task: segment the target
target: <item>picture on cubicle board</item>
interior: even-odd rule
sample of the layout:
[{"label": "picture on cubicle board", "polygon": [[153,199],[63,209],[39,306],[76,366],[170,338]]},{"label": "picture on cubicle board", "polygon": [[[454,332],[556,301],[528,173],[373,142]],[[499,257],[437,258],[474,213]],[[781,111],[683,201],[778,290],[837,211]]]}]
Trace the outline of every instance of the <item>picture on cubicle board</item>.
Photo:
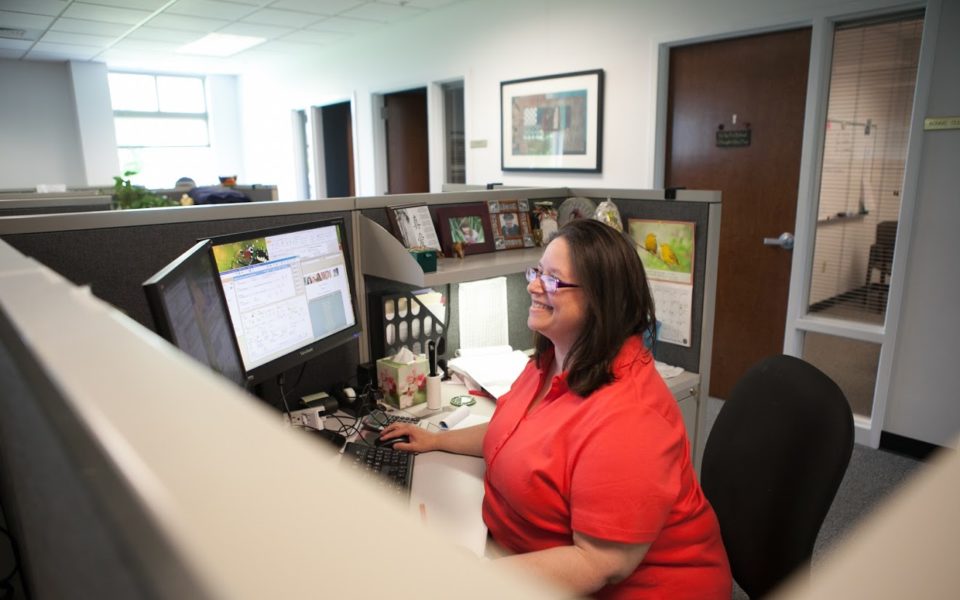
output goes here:
[{"label": "picture on cubicle board", "polygon": [[646,273],[660,323],[658,340],[687,347],[691,347],[695,222],[653,220],[629,218],[628,223],[629,234],[635,243]]},{"label": "picture on cubicle board", "polygon": [[494,250],[494,236],[489,223],[487,208],[483,203],[472,203],[463,205],[439,207],[436,210],[443,253],[449,257],[489,252]]},{"label": "picture on cubicle board", "polygon": [[494,246],[496,250],[534,247],[536,245],[531,224],[529,202],[525,199],[517,200],[491,200],[487,202],[487,206],[494,239]]},{"label": "picture on cubicle board", "polygon": [[387,207],[387,213],[394,234],[403,244],[407,249],[430,249],[441,252],[441,245],[428,206],[424,205],[397,207]]}]

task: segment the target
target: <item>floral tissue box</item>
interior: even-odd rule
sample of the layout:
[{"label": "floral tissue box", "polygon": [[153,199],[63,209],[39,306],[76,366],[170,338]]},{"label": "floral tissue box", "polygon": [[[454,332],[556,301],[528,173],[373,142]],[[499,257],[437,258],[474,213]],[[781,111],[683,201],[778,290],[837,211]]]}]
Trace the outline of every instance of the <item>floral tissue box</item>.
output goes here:
[{"label": "floral tissue box", "polygon": [[387,358],[377,360],[377,372],[378,384],[384,395],[384,401],[397,408],[403,409],[426,401],[426,379],[428,372],[428,363],[425,356],[419,355],[411,362],[403,363]]}]

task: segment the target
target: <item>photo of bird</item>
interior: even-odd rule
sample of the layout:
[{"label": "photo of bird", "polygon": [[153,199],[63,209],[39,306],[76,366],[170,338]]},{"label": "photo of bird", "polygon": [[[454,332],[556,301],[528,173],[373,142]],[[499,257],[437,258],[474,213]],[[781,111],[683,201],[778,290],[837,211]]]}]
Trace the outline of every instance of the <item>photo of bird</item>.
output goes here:
[{"label": "photo of bird", "polygon": [[668,271],[672,273],[669,277],[669,281],[678,281],[673,274],[680,273],[690,274],[693,254],[694,224],[676,221],[650,221],[639,219],[628,219],[629,234],[636,244],[636,250],[647,272]]},{"label": "photo of bird", "polygon": [[653,232],[647,234],[644,243],[644,248],[652,254],[656,255],[658,246],[656,236]]},{"label": "photo of bird", "polygon": [[660,252],[659,257],[662,261],[668,265],[673,266],[677,266],[679,263],[678,259],[675,253],[668,244],[664,243],[659,245]]}]

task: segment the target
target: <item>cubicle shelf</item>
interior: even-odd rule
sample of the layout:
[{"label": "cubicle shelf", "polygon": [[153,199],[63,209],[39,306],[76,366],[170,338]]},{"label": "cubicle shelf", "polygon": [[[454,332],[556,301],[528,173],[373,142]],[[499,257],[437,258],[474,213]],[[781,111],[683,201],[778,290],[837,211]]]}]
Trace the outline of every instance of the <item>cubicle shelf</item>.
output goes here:
[{"label": "cubicle shelf", "polygon": [[488,278],[522,272],[526,267],[535,265],[542,255],[542,248],[508,250],[468,256],[462,259],[454,258],[442,258],[438,260],[438,271],[431,273],[424,273],[421,267],[397,239],[376,222],[360,216],[360,236],[363,244],[362,257],[362,273],[413,285],[427,287]]}]

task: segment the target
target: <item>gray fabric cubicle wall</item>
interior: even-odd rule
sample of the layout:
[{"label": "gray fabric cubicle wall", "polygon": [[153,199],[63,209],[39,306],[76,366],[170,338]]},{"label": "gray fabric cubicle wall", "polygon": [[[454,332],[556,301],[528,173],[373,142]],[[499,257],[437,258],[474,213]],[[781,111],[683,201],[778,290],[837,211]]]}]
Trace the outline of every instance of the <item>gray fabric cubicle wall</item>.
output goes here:
[{"label": "gray fabric cubicle wall", "polygon": [[[680,366],[689,372],[700,373],[700,352],[703,336],[704,298],[707,254],[707,237],[709,213],[709,204],[700,202],[657,200],[643,200],[618,198],[614,195],[612,199],[620,212],[625,231],[629,226],[629,219],[649,219],[665,221],[683,221],[695,223],[694,240],[693,293],[691,327],[691,343],[689,347],[663,342],[658,342],[655,353],[657,360],[673,365]],[[593,201],[598,204],[607,198],[603,197],[592,197]]]},{"label": "gray fabric cubicle wall", "polygon": [[[344,218],[351,253],[355,252],[356,242],[351,221],[350,202],[304,201],[300,202],[162,208],[69,215],[48,215],[35,217],[19,226],[20,231],[28,227],[30,232],[6,233],[17,226],[0,224],[3,239],[20,252],[41,262],[77,285],[89,285],[94,295],[116,307],[146,327],[155,329],[141,284],[200,239],[226,234],[338,217]],[[359,358],[359,342],[352,342],[319,356],[310,362],[301,379],[294,373],[292,379],[299,382],[298,388],[286,390],[288,400],[330,387],[355,373]],[[260,391],[265,400],[280,409],[281,404],[279,391],[273,383],[265,383]],[[344,210],[328,210],[332,208],[348,208]]]}]

